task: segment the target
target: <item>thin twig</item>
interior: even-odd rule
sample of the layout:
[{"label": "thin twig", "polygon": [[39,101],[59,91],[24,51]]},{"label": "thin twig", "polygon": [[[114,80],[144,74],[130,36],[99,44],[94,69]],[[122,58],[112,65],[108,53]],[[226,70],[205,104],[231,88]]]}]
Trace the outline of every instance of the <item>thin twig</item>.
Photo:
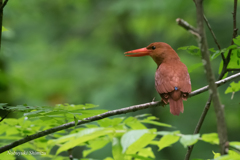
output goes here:
[{"label": "thin twig", "polygon": [[[215,83],[217,86],[218,87],[232,79],[237,77],[240,76],[240,73],[236,73],[238,74],[235,74],[226,78],[222,80],[220,80]],[[192,97],[190,96],[194,96],[203,92],[207,91],[209,88],[208,84],[207,86],[203,87],[192,92],[191,93],[189,96]]]},{"label": "thin twig", "polygon": [[1,5],[0,10],[1,10],[5,7],[8,2],[8,0],[5,0],[3,4]]},{"label": "thin twig", "polygon": [[[0,51],[1,49],[2,39],[1,41],[2,37],[2,30],[3,16],[3,11],[4,10],[0,9]],[[3,0],[0,0],[0,5],[2,9],[3,6],[3,2],[2,4]]]},{"label": "thin twig", "polygon": [[234,44],[233,39],[236,38],[238,29],[237,26],[236,16],[237,14],[236,15],[237,11],[237,1],[239,0],[234,0],[234,4],[233,19],[233,35],[231,45]]},{"label": "thin twig", "polygon": [[[207,19],[205,15],[203,15],[205,23],[206,23],[209,30],[214,40],[214,41],[216,44],[219,50],[220,52],[221,50],[221,48],[214,33],[210,25],[210,24]],[[225,61],[225,57],[223,52],[221,52],[221,56],[223,60],[224,61]]]},{"label": "thin twig", "polygon": [[238,152],[239,153],[240,153],[240,149],[235,147],[236,146],[229,145],[229,148]]},{"label": "thin twig", "polygon": [[203,15],[205,23],[207,24],[208,29],[209,29],[216,44],[219,50],[221,50],[221,48],[214,33],[210,25],[210,24],[207,19],[205,15]]},{"label": "thin twig", "polygon": [[[83,120],[78,120],[78,124],[76,125],[79,125],[102,119],[108,117],[116,115],[123,114],[131,112],[135,112],[135,111],[144,109],[152,107],[162,106],[166,105],[161,101],[157,101],[155,102],[151,102],[143,104],[131,106],[129,107],[118,109],[110,111],[94,116],[87,118]],[[60,126],[55,127],[47,130],[42,131],[32,135],[30,135],[26,137],[11,143],[5,146],[2,146],[0,149],[0,153],[4,152],[15,147],[30,141],[56,132],[62,130],[70,128],[75,126],[75,122],[73,121],[74,122],[67,123]],[[226,78],[226,79],[219,81],[216,82],[217,85],[220,86],[227,82],[228,81],[232,80],[235,78],[240,77],[240,73],[238,73],[236,74],[231,76]],[[201,91],[206,91],[208,90],[207,86],[206,86],[202,88],[189,94],[189,98],[193,96],[195,96],[201,93],[203,92]]]},{"label": "thin twig", "polygon": [[1,118],[0,122],[1,122],[8,116],[11,111],[7,111],[7,113]]},{"label": "thin twig", "polygon": [[72,160],[73,160],[72,149],[71,147],[69,150],[68,148],[69,159]]},{"label": "thin twig", "polygon": [[[234,4],[233,19],[233,32],[231,44],[232,46],[234,43],[233,39],[236,38],[238,29],[237,26],[236,16],[237,10],[237,0],[234,0]],[[228,61],[229,63],[230,59],[232,50],[231,48],[228,53],[227,58],[226,58]]]},{"label": "thin twig", "polygon": [[198,32],[197,29],[196,29],[187,22],[182,19],[178,18],[176,20],[177,24],[185,29],[195,36],[199,39],[200,37]]}]

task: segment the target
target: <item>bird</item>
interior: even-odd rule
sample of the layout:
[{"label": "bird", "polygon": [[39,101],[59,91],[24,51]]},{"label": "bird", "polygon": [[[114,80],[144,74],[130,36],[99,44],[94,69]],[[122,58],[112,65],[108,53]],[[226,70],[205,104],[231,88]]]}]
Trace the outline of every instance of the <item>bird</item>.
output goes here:
[{"label": "bird", "polygon": [[169,103],[170,107],[170,113],[174,115],[178,115],[184,112],[183,100],[187,100],[189,93],[191,93],[191,82],[188,70],[185,64],[181,62],[179,56],[171,46],[166,43],[162,42],[155,42],[150,44],[146,47],[138,49],[125,52],[125,56],[131,57],[150,56],[154,60],[157,65],[157,69],[155,75],[155,87],[161,98],[165,105]]}]

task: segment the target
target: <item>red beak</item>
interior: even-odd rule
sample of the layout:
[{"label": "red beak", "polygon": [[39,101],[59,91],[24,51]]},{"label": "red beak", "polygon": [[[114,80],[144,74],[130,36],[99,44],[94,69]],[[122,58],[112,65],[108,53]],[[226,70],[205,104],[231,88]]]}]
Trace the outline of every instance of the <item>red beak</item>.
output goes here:
[{"label": "red beak", "polygon": [[147,49],[148,48],[139,48],[141,49],[132,50],[124,53],[126,57],[127,56],[132,57],[137,57],[149,55],[149,53],[152,51]]}]

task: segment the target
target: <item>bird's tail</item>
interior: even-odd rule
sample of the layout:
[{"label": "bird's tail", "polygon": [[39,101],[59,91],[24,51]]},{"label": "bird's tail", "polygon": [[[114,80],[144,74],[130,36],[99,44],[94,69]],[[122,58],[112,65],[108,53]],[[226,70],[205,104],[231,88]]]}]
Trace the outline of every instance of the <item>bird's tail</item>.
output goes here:
[{"label": "bird's tail", "polygon": [[170,96],[168,100],[169,102],[170,108],[170,112],[174,115],[179,115],[181,111],[183,114],[184,109],[183,102],[182,98],[177,99],[179,100],[173,100]]}]

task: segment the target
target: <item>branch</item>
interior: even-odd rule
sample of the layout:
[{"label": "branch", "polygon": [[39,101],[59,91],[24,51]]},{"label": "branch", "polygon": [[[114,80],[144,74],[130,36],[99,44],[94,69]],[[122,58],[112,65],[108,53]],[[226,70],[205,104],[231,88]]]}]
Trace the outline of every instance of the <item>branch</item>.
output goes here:
[{"label": "branch", "polygon": [[[212,96],[213,95],[210,95],[208,101],[207,101],[203,111],[197,124],[194,131],[194,134],[198,134],[199,133],[204,120],[207,114],[211,104]],[[240,73],[237,73],[237,74],[230,76],[222,80],[220,80],[216,82],[217,86],[222,85],[222,84],[227,82],[229,77],[230,79],[235,78],[239,75],[240,75]],[[189,160],[191,154],[193,149],[194,145],[192,145],[188,147],[188,150],[185,157],[185,160]],[[202,88],[202,90],[207,89],[205,90],[209,89],[205,87],[209,87],[207,86],[206,86]],[[217,84],[219,83],[217,82],[223,82],[221,83]]]},{"label": "branch", "polygon": [[[237,8],[237,0],[234,0],[234,4],[233,19],[233,34],[231,44],[232,46],[234,43],[233,39],[236,38],[238,29],[237,26],[236,16]],[[228,63],[229,63],[231,55],[232,49],[229,50],[229,51],[226,59]]]},{"label": "branch", "polygon": [[[1,49],[1,43],[2,41],[1,42],[2,36],[2,29],[3,15],[3,11],[4,10],[0,9],[0,51]],[[1,8],[3,7],[3,3],[1,2],[4,0],[0,0],[0,4]]]},{"label": "branch", "polygon": [[187,22],[182,19],[178,18],[176,20],[177,24],[185,29],[195,36],[199,39],[200,37],[198,32],[197,29],[196,29]]},{"label": "branch", "polygon": [[72,149],[73,148],[69,149],[68,148],[69,159],[72,160],[73,160]]},{"label": "branch", "polygon": [[221,155],[226,154],[226,144],[228,140],[227,133],[227,129],[224,114],[223,108],[218,95],[217,87],[215,83],[215,79],[211,65],[209,52],[208,51],[208,46],[205,34],[204,26],[203,9],[203,3],[202,5],[203,0],[197,0],[195,1],[197,12],[197,20],[199,32],[199,34],[201,37],[199,45],[200,51],[201,49],[202,59],[203,63],[209,85],[209,91],[212,96],[213,104],[217,120],[217,126],[218,134],[220,142],[220,151]]},{"label": "branch", "polygon": [[[208,111],[211,104],[212,96],[213,95],[210,95],[208,100],[205,106],[201,116],[199,120],[195,129],[194,134],[200,133],[199,132],[200,130],[206,115]],[[232,71],[239,71],[234,69],[233,70],[229,69],[227,69],[227,67],[230,61],[230,57],[232,50],[229,50],[227,58],[226,59],[222,53],[221,53],[224,64],[223,62],[223,68],[218,78],[218,80],[222,79],[227,72]],[[235,38],[237,34],[236,21],[236,12],[237,0],[235,0],[234,3],[233,21],[233,38]],[[194,145],[190,146],[189,145],[187,153],[185,157],[185,160],[189,160],[190,156],[192,152],[193,148]],[[231,44],[233,44],[233,40],[232,38]],[[195,2],[196,4],[195,0],[193,0]],[[206,20],[205,21],[206,23]]]},{"label": "branch", "polygon": [[[203,15],[205,23],[207,24],[208,29],[209,29],[212,36],[214,40],[214,41],[216,44],[220,52],[221,50],[221,48],[214,33],[210,25],[210,24],[207,19],[205,15]],[[225,58],[224,54],[225,53],[221,52],[221,56],[224,62],[226,61]]]},{"label": "branch", "polygon": [[[216,82],[215,83],[217,87],[218,87],[224,84],[232,79],[236,78],[236,77],[240,76],[240,73],[236,73],[238,74],[235,74],[226,78],[222,80],[220,80]],[[208,90],[209,88],[208,84],[207,86],[201,88],[194,91],[189,94],[189,97],[191,97],[199,94]]]},{"label": "branch", "polygon": [[233,19],[233,35],[231,45],[234,44],[233,39],[236,38],[238,29],[237,26],[236,16],[237,10],[237,0],[234,0],[234,4]]},{"label": "branch", "polygon": [[11,111],[7,111],[7,113],[1,118],[0,122],[1,122],[8,116]]},{"label": "branch", "polygon": [[[205,23],[207,24],[207,26],[211,33],[217,46],[220,51],[221,49],[221,48],[219,44],[213,31],[205,15],[203,15]],[[222,54],[223,54],[223,53],[222,52]]]},{"label": "branch", "polygon": [[1,6],[0,10],[4,10],[3,9],[6,5],[8,2],[8,0],[5,0],[3,4]]},{"label": "branch", "polygon": [[[79,125],[102,119],[108,117],[116,115],[123,114],[130,112],[135,112],[135,111],[144,109],[152,107],[162,106],[166,105],[161,101],[157,101],[155,102],[151,102],[143,104],[131,106],[129,107],[118,109],[110,111],[94,116],[87,118],[83,120],[78,120],[78,124],[76,125]],[[62,130],[70,128],[75,126],[75,122],[71,122],[46,130],[42,131],[32,135],[26,137],[14,142],[0,148],[0,153],[4,152],[15,147],[30,141],[47,135]],[[235,78],[240,77],[240,73],[238,73],[236,74],[231,76],[224,79],[225,80],[217,81],[216,83],[219,87],[228,81],[232,80]],[[189,97],[195,96],[203,92],[208,90],[208,86],[205,86],[189,94]]]}]

